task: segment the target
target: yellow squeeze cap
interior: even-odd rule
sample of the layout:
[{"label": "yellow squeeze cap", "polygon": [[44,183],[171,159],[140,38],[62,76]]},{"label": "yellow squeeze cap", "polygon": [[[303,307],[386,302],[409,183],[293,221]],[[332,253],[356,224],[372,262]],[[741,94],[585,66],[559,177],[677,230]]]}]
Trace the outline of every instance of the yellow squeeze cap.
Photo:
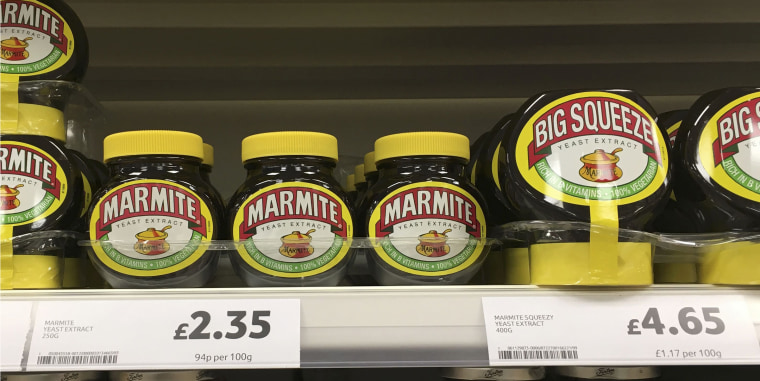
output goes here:
[{"label": "yellow squeeze cap", "polygon": [[313,156],[330,158],[338,162],[338,146],[337,139],[333,136],[325,133],[301,131],[282,131],[257,134],[246,137],[242,143],[242,161],[245,162],[249,160],[257,158],[283,156]]},{"label": "yellow squeeze cap", "polygon": [[351,174],[347,176],[346,183],[346,190],[347,192],[356,191],[355,182],[355,175],[353,174]]},{"label": "yellow squeeze cap", "polygon": [[104,162],[117,157],[149,155],[165,155],[188,156],[197,158],[202,160],[204,156],[204,152],[202,139],[199,135],[187,132],[166,130],[142,130],[138,131],[131,131],[113,134],[106,137],[104,141]]},{"label": "yellow squeeze cap", "polygon": [[375,152],[373,151],[368,153],[364,156],[364,166],[365,174],[367,173],[376,172],[377,170],[375,160]]},{"label": "yellow squeeze cap", "polygon": [[18,122],[14,128],[3,127],[0,131],[1,134],[12,134],[27,135],[46,136],[62,142],[66,142],[66,133],[64,125],[64,117],[63,112],[55,108],[32,104],[18,103]]},{"label": "yellow squeeze cap", "polygon": [[469,139],[465,136],[460,134],[444,132],[412,132],[389,135],[378,139],[375,143],[375,161],[378,162],[390,158],[412,156],[450,156],[462,158],[468,161],[470,156],[469,147]]},{"label": "yellow squeeze cap", "polygon": [[354,180],[354,184],[358,184],[366,182],[366,180],[364,172],[364,164],[360,164],[356,166],[355,167]]},{"label": "yellow squeeze cap", "polygon": [[203,165],[207,165],[213,167],[214,165],[214,148],[210,144],[204,143],[203,144],[203,156],[202,163]]}]

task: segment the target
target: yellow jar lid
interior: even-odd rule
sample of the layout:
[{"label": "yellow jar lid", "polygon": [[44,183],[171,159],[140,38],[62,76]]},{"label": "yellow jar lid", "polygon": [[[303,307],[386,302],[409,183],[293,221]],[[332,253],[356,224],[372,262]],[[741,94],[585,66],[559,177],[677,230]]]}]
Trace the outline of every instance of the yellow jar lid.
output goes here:
[{"label": "yellow jar lid", "polygon": [[355,175],[353,174],[351,174],[347,176],[346,185],[346,191],[350,192],[352,191],[356,191],[355,182]]},{"label": "yellow jar lid", "polygon": [[203,158],[202,163],[203,165],[207,165],[213,167],[214,165],[214,148],[210,144],[204,143],[203,144]]},{"label": "yellow jar lid", "polygon": [[449,156],[461,158],[469,161],[469,139],[465,136],[460,134],[444,132],[412,132],[389,135],[378,139],[375,143],[375,161],[377,162],[391,158],[413,156]]},{"label": "yellow jar lid", "polygon": [[368,153],[364,156],[364,166],[365,174],[367,173],[376,172],[377,170],[375,162],[375,152],[373,151]]},{"label": "yellow jar lid", "polygon": [[366,181],[366,180],[364,172],[364,164],[360,164],[356,166],[355,165],[354,180],[354,184],[358,184],[367,182]]},{"label": "yellow jar lid", "polygon": [[338,145],[337,140],[334,136],[324,133],[301,131],[282,131],[257,134],[246,137],[242,143],[242,161],[245,162],[249,160],[257,158],[283,156],[313,156],[329,158],[338,161]]},{"label": "yellow jar lid", "polygon": [[63,112],[55,108],[32,104],[18,103],[18,121],[14,128],[3,127],[0,131],[3,134],[13,134],[43,136],[52,138],[61,142],[66,142],[66,133],[64,123],[64,116]]},{"label": "yellow jar lid", "polygon": [[117,157],[148,155],[165,155],[188,156],[197,158],[202,160],[204,156],[203,142],[201,137],[196,134],[187,132],[166,130],[142,130],[138,131],[131,131],[113,134],[106,137],[104,141],[104,162]]}]

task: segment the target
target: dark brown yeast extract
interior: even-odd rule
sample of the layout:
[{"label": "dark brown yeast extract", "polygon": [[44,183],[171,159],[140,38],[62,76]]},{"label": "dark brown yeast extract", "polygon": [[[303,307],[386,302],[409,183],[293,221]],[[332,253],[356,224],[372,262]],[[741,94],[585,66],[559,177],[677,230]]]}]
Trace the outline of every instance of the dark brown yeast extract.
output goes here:
[{"label": "dark brown yeast extract", "polygon": [[333,175],[338,159],[337,139],[329,134],[304,131],[284,131],[251,135],[242,141],[242,158],[248,176],[227,204],[227,217],[228,235],[236,242],[237,250],[229,254],[235,271],[249,286],[335,286],[344,278],[351,255],[351,246],[354,230],[351,204],[347,194]]},{"label": "dark brown yeast extract", "polygon": [[481,194],[471,182],[465,168],[469,158],[469,140],[462,135],[442,132],[418,132],[391,135],[378,139],[375,144],[375,155],[379,177],[377,183],[369,190],[360,211],[363,233],[373,241],[374,250],[369,250],[368,260],[371,274],[380,285],[440,284],[465,284],[475,275],[488,252],[488,247],[484,242],[486,235],[486,204]]},{"label": "dark brown yeast extract", "polygon": [[200,166],[203,155],[202,141],[199,135],[177,131],[150,130],[125,132],[108,136],[104,142],[105,161],[110,171],[110,179],[95,195],[89,215],[89,234],[92,245],[88,253],[100,275],[114,288],[201,287],[209,281],[215,271],[219,256],[218,251],[208,250],[211,241],[217,239],[221,212],[217,208],[212,191],[200,175]]}]

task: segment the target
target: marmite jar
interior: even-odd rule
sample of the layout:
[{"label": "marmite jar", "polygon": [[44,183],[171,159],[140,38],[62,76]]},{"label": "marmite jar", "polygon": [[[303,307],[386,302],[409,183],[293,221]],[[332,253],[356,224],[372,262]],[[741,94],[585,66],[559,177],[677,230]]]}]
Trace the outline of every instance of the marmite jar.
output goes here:
[{"label": "marmite jar", "polygon": [[515,381],[543,380],[546,375],[545,367],[491,367],[489,368],[443,368],[440,375],[446,380],[467,380],[478,381],[482,380]]},{"label": "marmite jar", "polygon": [[700,213],[705,223],[705,230],[711,232],[740,231],[757,231],[760,226],[760,132],[760,88],[731,88],[712,92],[699,98],[681,124],[678,133],[676,155],[679,159],[678,184],[675,189],[677,200],[688,204]]},{"label": "marmite jar", "polygon": [[506,154],[502,141],[512,130],[512,113],[501,119],[490,131],[480,151],[479,162],[475,184],[484,197],[488,206],[489,214],[488,225],[494,226],[517,220],[516,213],[507,200],[502,189],[501,180],[501,174],[505,172]]},{"label": "marmite jar", "polygon": [[0,165],[2,170],[0,181],[0,221],[3,231],[3,238],[34,232],[48,230],[66,230],[75,225],[83,205],[82,180],[79,168],[72,153],[64,147],[66,137],[64,125],[63,113],[53,108],[28,104],[18,104],[18,119],[16,124],[3,124],[0,128]]},{"label": "marmite jar", "polygon": [[62,0],[1,0],[2,10],[2,40],[0,40],[0,66],[3,81],[61,80],[66,81],[81,82],[88,67],[89,53],[88,41],[83,25],[72,9]]},{"label": "marmite jar", "polygon": [[114,288],[200,287],[204,285],[214,273],[219,256],[217,252],[208,250],[210,242],[217,238],[220,215],[211,190],[199,173],[203,154],[202,139],[197,135],[181,131],[148,130],[126,132],[109,135],[104,141],[104,159],[110,170],[111,178],[96,194],[89,214],[90,258],[100,274]]},{"label": "marmite jar", "polygon": [[[207,183],[216,204],[217,209],[220,213],[224,212],[225,208],[224,202],[220,192],[215,188],[211,182],[210,177],[214,164],[214,148],[210,144],[204,143],[203,146],[204,150],[204,154],[200,169],[201,178]],[[219,231],[224,232],[226,231],[221,224],[225,221],[224,216],[220,215],[219,227]]]},{"label": "marmite jar", "polygon": [[332,175],[338,160],[337,139],[331,135],[314,132],[289,131],[258,134],[245,138],[242,143],[242,160],[248,172],[246,179],[229,202],[227,213],[231,238],[237,242],[237,252],[230,255],[233,265],[240,277],[250,286],[336,286],[346,273],[354,227],[347,195]]},{"label": "marmite jar", "polygon": [[554,369],[557,376],[556,379],[560,381],[589,380],[596,380],[600,379],[607,380],[658,380],[661,374],[659,368],[653,367],[557,367]]},{"label": "marmite jar", "polygon": [[485,241],[487,224],[484,200],[464,171],[469,158],[469,140],[463,135],[441,132],[414,132],[386,136],[375,141],[375,157],[379,175],[378,183],[368,191],[362,219],[363,227],[374,246],[368,257],[370,272],[380,285],[429,284],[465,284],[474,276],[488,251]]},{"label": "marmite jar", "polygon": [[364,174],[368,189],[372,187],[377,181],[378,177],[378,171],[375,164],[375,156],[374,151],[367,153],[364,157]]},{"label": "marmite jar", "polygon": [[[700,97],[690,109],[678,130],[676,153],[678,161],[675,195],[678,202],[697,213],[700,221],[704,221],[704,230],[708,232],[758,232],[760,228],[760,87],[728,88],[711,92]],[[756,270],[760,264],[756,242],[734,242],[718,245],[706,251],[700,259],[699,270],[699,281],[703,283],[734,284],[760,284],[760,273]]]},{"label": "marmite jar", "polygon": [[490,136],[491,130],[481,135],[472,143],[470,148],[471,158],[466,167],[466,171],[472,183],[475,184],[477,180],[477,171],[479,164],[479,159],[481,155],[482,150]]},{"label": "marmite jar", "polygon": [[355,182],[355,174],[351,174],[347,176],[346,181],[346,187],[345,187],[349,201],[352,205],[356,202],[357,192]]},{"label": "marmite jar", "polygon": [[359,165],[355,166],[354,174],[355,188],[357,193],[356,197],[355,206],[357,207],[363,202],[366,195],[368,189],[368,185],[367,181],[365,177],[364,168],[364,163]]},{"label": "marmite jar", "polygon": [[535,284],[652,284],[651,244],[635,242],[619,242],[617,228],[645,230],[667,202],[671,189],[671,174],[667,143],[652,117],[654,110],[640,95],[628,90],[602,90],[598,91],[554,91],[541,94],[528,100],[515,115],[513,132],[504,138],[507,163],[506,195],[523,220],[574,221],[591,223],[589,230],[552,236],[561,238],[562,242],[537,243],[530,246],[531,282]]},{"label": "marmite jar", "polygon": [[[656,261],[654,265],[654,283],[695,283],[697,279],[696,259],[693,252],[674,250],[656,247]],[[692,233],[703,231],[705,227],[699,227],[699,222],[704,226],[704,221],[699,220],[700,214],[678,202],[675,196],[675,189],[680,185],[674,180],[673,191],[664,209],[654,221],[653,226],[654,231],[664,233]],[[661,130],[663,136],[667,137],[671,150],[671,161],[675,163],[679,162],[674,148],[677,144],[677,136],[680,125],[689,110],[675,110],[659,114],[657,123]],[[673,164],[674,172],[678,171],[678,165]],[[672,178],[676,179],[678,176],[675,172]]]}]

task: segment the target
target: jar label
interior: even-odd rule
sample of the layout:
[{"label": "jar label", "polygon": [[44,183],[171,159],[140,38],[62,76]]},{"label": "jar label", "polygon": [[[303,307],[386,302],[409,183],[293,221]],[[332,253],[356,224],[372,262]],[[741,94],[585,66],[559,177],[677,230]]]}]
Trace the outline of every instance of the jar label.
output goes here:
[{"label": "jar label", "polygon": [[240,241],[237,250],[242,259],[256,270],[273,276],[289,278],[298,278],[316,275],[327,271],[334,267],[344,259],[349,250],[353,236],[353,222],[349,209],[339,196],[322,186],[303,182],[284,182],[263,188],[248,197],[236,213],[232,230],[234,241]]},{"label": "jar label", "polygon": [[68,193],[68,185],[66,176],[60,165],[51,155],[37,147],[23,142],[3,140],[0,144],[0,164],[2,171],[0,175],[0,224],[14,226],[29,224],[47,217],[59,210]]},{"label": "jar label", "polygon": [[516,147],[516,164],[523,178],[537,191],[558,200],[576,205],[590,205],[599,202],[613,201],[617,205],[640,201],[655,193],[665,182],[668,165],[668,158],[664,138],[652,117],[636,103],[627,98],[608,92],[583,92],[561,98],[548,104],[535,113],[521,130]]},{"label": "jar label", "polygon": [[13,0],[4,0],[0,3],[2,20],[0,48],[0,67],[3,74],[25,76],[38,75],[58,69],[66,63],[72,56],[75,48],[75,43],[73,33],[69,25],[60,14],[48,6],[36,0],[17,1]]},{"label": "jar label", "polygon": [[698,148],[700,165],[711,179],[722,187],[735,194],[751,201],[760,202],[760,135],[760,92],[756,92],[737,99],[723,107],[710,119],[701,134]]},{"label": "jar label", "polygon": [[394,190],[380,201],[371,214],[368,227],[369,237],[374,240],[375,250],[381,259],[395,268],[407,273],[425,276],[438,276],[456,273],[474,264],[483,252],[484,244],[482,240],[486,237],[486,225],[483,210],[473,196],[463,189],[447,183],[431,181],[411,184]]},{"label": "jar label", "polygon": [[682,122],[683,121],[678,121],[671,126],[666,129],[671,146],[671,147],[675,147],[676,142],[679,129]]},{"label": "jar label", "polygon": [[211,240],[215,228],[213,218],[207,205],[195,192],[180,184],[162,180],[133,180],[115,187],[97,200],[90,217],[90,239],[101,243],[93,243],[93,249],[98,258],[107,266],[120,273],[136,276],[155,276],[169,274],[185,268],[196,262],[207,249],[206,242]]}]

